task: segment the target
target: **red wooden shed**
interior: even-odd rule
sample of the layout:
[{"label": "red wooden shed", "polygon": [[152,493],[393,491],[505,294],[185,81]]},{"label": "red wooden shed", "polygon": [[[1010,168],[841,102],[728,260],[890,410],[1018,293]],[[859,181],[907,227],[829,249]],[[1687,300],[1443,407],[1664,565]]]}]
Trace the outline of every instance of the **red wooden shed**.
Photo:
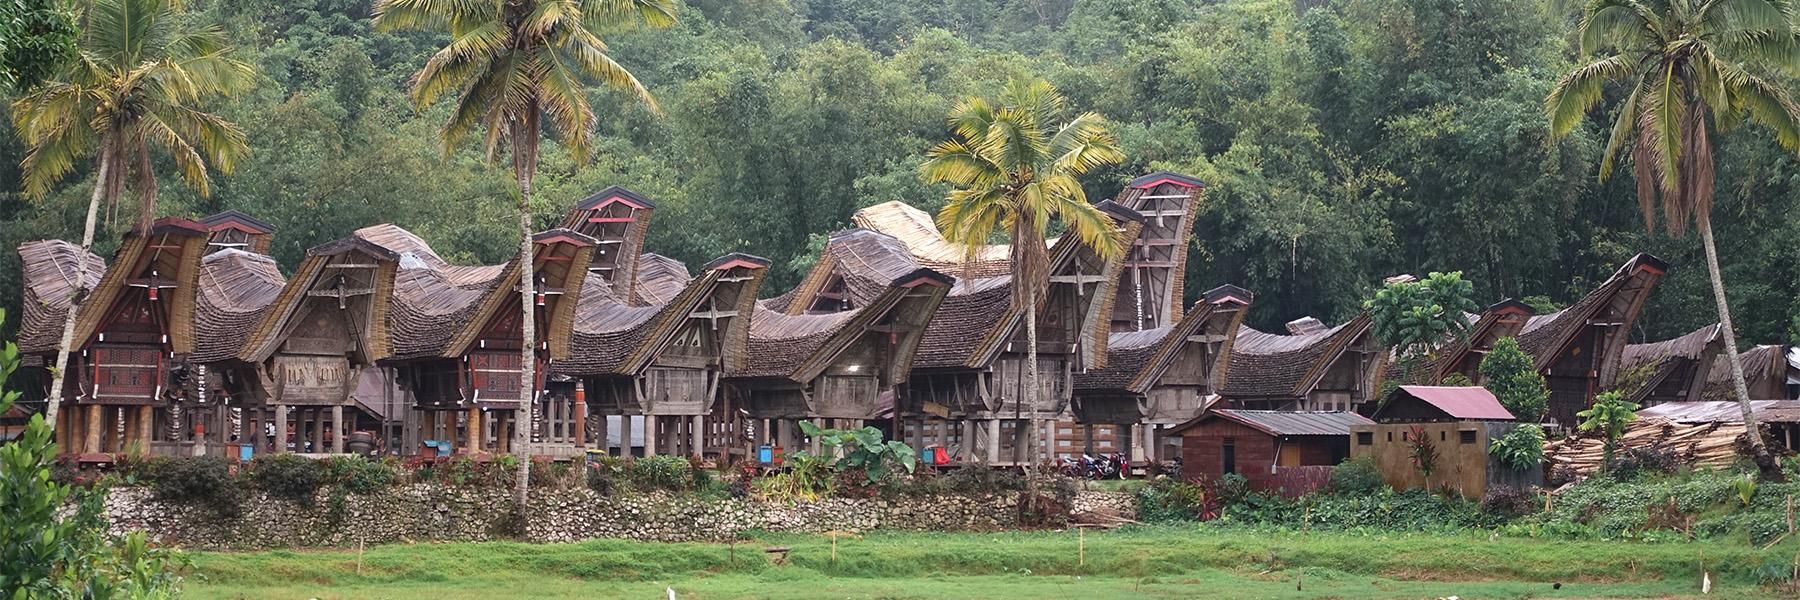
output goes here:
[{"label": "red wooden shed", "polygon": [[1319,489],[1329,482],[1331,467],[1349,456],[1351,426],[1373,424],[1371,420],[1351,412],[1304,412],[1227,409],[1213,409],[1171,431],[1182,438],[1183,473],[1189,478],[1199,481],[1213,480],[1228,473],[1244,475],[1253,490],[1281,493],[1291,498]]}]

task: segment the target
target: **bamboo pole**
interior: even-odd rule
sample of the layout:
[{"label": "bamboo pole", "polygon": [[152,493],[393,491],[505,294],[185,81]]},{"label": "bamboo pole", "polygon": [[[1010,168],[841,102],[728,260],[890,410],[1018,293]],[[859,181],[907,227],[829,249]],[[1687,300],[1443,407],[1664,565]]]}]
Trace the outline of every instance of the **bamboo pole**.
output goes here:
[{"label": "bamboo pole", "polygon": [[1078,566],[1085,566],[1085,528],[1078,527]]}]

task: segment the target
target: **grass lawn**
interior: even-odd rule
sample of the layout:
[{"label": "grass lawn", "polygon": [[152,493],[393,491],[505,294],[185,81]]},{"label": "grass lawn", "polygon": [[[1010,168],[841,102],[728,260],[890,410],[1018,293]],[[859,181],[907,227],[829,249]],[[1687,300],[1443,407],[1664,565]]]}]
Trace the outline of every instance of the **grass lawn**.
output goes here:
[{"label": "grass lawn", "polygon": [[[1699,597],[1699,562],[1703,556],[1715,583],[1712,598],[1776,598],[1777,590],[1758,587],[1756,573],[1767,561],[1792,560],[1800,544],[1791,540],[1766,551],[1732,542],[1642,544],[1506,538],[1491,540],[1484,534],[1361,536],[1346,534],[1261,534],[1178,526],[1087,534],[1085,566],[1078,557],[1078,538],[1074,531],[989,534],[874,533],[859,539],[841,539],[833,562],[830,540],[820,536],[766,535],[736,545],[639,543],[613,540],[541,545],[509,542],[395,545],[367,549],[359,576],[356,551],[272,551],[237,553],[196,553],[185,594],[190,598],[333,599],[666,598],[671,587],[682,598],[1083,598],[1438,598],[1516,598]],[[785,565],[771,565],[761,550],[768,545],[791,548]]]}]

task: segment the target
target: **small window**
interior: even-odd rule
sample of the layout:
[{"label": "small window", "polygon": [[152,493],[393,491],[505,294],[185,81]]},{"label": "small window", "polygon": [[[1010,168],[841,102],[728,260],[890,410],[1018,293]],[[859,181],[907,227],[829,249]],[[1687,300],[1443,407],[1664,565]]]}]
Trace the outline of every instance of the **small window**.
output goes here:
[{"label": "small window", "polygon": [[1223,441],[1222,452],[1222,474],[1228,474],[1236,473],[1236,454],[1235,441],[1232,439],[1227,439]]},{"label": "small window", "polygon": [[1386,436],[1387,440],[1386,441],[1390,443],[1393,442],[1393,431],[1388,431],[1390,432],[1386,432]]},{"label": "small window", "polygon": [[1459,432],[1460,443],[1465,444],[1472,444],[1476,443],[1477,436],[1475,431],[1471,430],[1464,430]]},{"label": "small window", "polygon": [[1357,432],[1356,436],[1357,438],[1357,444],[1365,446],[1372,445],[1373,436],[1371,432]]},{"label": "small window", "polygon": [[1447,441],[1447,432],[1443,431],[1440,431],[1440,441]]}]

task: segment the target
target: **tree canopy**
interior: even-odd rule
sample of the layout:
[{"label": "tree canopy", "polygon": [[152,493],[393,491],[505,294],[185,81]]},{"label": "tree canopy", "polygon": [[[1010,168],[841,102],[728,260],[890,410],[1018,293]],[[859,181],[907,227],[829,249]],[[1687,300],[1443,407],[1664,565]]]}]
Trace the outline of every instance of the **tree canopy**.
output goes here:
[{"label": "tree canopy", "polygon": [[[596,120],[583,168],[561,138],[545,141],[531,203],[540,227],[549,227],[569,204],[610,184],[624,185],[659,202],[647,248],[696,265],[728,251],[747,251],[776,261],[764,291],[780,294],[798,281],[822,234],[845,227],[856,208],[897,199],[936,213],[949,188],[919,176],[926,149],[951,135],[942,118],[961,98],[998,95],[1009,80],[1042,77],[1062,91],[1071,113],[1106,115],[1127,159],[1082,178],[1089,199],[1111,197],[1130,178],[1158,168],[1182,172],[1207,182],[1185,279],[1191,295],[1218,283],[1235,283],[1258,293],[1247,323],[1267,330],[1305,314],[1336,322],[1356,314],[1388,275],[1462,271],[1477,304],[1536,295],[1565,306],[1636,251],[1652,252],[1676,265],[1654,293],[1632,337],[1662,340],[1715,321],[1697,240],[1643,230],[1631,172],[1596,179],[1611,123],[1588,118],[1554,141],[1542,105],[1560,75],[1576,66],[1577,41],[1565,32],[1578,15],[1535,0],[1346,0],[1324,3],[1271,0],[956,0],[927,4],[869,0],[687,0],[671,29],[606,31],[608,54],[657,94],[662,120],[624,92],[594,85],[582,90]],[[262,75],[255,88],[206,107],[241,127],[251,149],[231,176],[213,176],[210,196],[168,185],[158,210],[194,217],[233,207],[278,225],[273,254],[290,270],[308,248],[372,223],[394,222],[420,233],[452,261],[499,263],[513,252],[517,217],[495,203],[515,186],[508,168],[488,164],[476,143],[443,155],[436,129],[451,118],[449,102],[416,111],[407,91],[411,75],[449,40],[443,33],[376,30],[367,0],[189,0],[193,20],[218,27]],[[1727,286],[1746,344],[1791,339],[1800,302],[1800,165],[1765,127],[1715,139],[1718,184],[1713,210]],[[92,167],[79,164],[41,200],[25,199],[17,162],[0,162],[0,242],[9,249],[26,239],[78,236]],[[0,287],[18,288],[18,258],[0,252]],[[20,134],[3,131],[0,155],[23,156]],[[1602,94],[1599,110],[1613,111],[1624,92]],[[1794,90],[1793,74],[1776,74],[1770,84]],[[160,155],[152,166],[170,176],[180,171]],[[101,235],[101,254],[109,253],[117,230]]]}]

